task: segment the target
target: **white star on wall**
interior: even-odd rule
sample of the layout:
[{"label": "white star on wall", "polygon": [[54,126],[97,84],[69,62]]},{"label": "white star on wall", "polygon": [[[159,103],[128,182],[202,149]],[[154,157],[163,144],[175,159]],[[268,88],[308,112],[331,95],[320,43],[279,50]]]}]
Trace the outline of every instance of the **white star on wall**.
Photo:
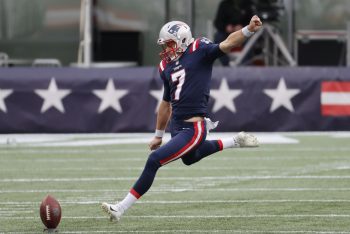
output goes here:
[{"label": "white star on wall", "polygon": [[101,113],[110,107],[117,111],[117,112],[122,113],[122,109],[120,105],[119,99],[120,99],[128,93],[128,91],[126,90],[119,89],[115,89],[114,83],[112,78],[111,77],[108,81],[107,85],[105,90],[93,90],[93,93],[97,96],[102,100],[97,113]]},{"label": "white star on wall", "polygon": [[157,99],[157,101],[158,101],[155,109],[155,113],[157,113],[159,106],[163,99],[163,96],[164,88],[160,89],[162,90],[151,90],[150,93],[153,97]]},{"label": "white star on wall", "polygon": [[211,96],[215,99],[215,104],[214,104],[212,112],[214,113],[218,111],[222,108],[225,107],[232,112],[236,112],[236,109],[233,100],[242,93],[242,91],[238,89],[229,89],[229,87],[226,78],[223,78],[220,85],[219,89],[215,90],[211,90],[210,95]]},{"label": "white star on wall", "polygon": [[62,99],[71,93],[71,91],[67,89],[58,89],[56,83],[55,78],[52,78],[49,85],[48,89],[36,89],[34,92],[44,99],[44,102],[41,109],[41,113],[43,113],[49,109],[49,108],[54,107],[63,114],[65,112],[64,107],[62,103]]},{"label": "white star on wall", "polygon": [[299,93],[300,93],[300,89],[287,89],[285,81],[283,77],[279,80],[279,81],[278,85],[276,89],[266,89],[265,88],[264,93],[273,99],[272,104],[270,108],[270,113],[273,112],[280,107],[284,107],[290,111],[290,112],[294,112],[294,110],[293,106],[291,102],[291,99]]},{"label": "white star on wall", "polygon": [[5,112],[6,114],[7,110],[4,100],[4,99],[10,95],[13,91],[14,90],[8,89],[0,89],[0,109],[4,112]]}]

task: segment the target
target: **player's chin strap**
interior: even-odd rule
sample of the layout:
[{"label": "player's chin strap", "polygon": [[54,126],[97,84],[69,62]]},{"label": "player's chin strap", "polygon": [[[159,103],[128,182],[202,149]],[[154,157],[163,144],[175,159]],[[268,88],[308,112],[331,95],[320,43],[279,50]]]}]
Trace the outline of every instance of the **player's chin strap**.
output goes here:
[{"label": "player's chin strap", "polygon": [[206,123],[207,130],[207,134],[209,134],[209,131],[214,129],[218,126],[219,122],[219,121],[214,122],[209,118],[204,118],[204,119]]}]

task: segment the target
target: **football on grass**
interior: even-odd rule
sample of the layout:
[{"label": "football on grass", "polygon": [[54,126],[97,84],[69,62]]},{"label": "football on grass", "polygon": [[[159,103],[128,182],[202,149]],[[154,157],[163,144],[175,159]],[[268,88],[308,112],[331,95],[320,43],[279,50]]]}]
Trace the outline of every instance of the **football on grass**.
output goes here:
[{"label": "football on grass", "polygon": [[59,203],[53,196],[49,195],[47,195],[43,200],[40,206],[40,216],[43,223],[48,229],[55,229],[58,225],[60,223],[61,217],[61,208]]}]

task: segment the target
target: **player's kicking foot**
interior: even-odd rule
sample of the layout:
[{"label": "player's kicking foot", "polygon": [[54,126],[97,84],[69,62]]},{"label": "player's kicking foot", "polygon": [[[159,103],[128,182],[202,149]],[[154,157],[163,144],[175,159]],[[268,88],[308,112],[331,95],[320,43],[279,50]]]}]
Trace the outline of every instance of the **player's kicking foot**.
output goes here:
[{"label": "player's kicking foot", "polygon": [[234,137],[234,141],[241,147],[258,147],[259,145],[259,143],[256,136],[243,132],[239,132],[237,136]]},{"label": "player's kicking foot", "polygon": [[110,221],[114,221],[118,222],[123,214],[124,213],[124,209],[118,204],[115,205],[107,203],[102,203],[101,208],[109,215]]}]

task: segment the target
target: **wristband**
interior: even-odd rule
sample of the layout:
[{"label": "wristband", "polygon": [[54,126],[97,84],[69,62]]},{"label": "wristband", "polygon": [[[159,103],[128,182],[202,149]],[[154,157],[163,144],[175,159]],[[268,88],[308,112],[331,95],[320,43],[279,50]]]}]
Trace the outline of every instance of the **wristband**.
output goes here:
[{"label": "wristband", "polygon": [[160,130],[156,129],[155,133],[155,137],[157,137],[162,138],[165,132],[165,130]]},{"label": "wristband", "polygon": [[252,36],[253,34],[254,36],[254,32],[249,31],[248,26],[244,26],[246,27],[242,28],[242,32],[245,37],[247,37],[247,38]]}]

